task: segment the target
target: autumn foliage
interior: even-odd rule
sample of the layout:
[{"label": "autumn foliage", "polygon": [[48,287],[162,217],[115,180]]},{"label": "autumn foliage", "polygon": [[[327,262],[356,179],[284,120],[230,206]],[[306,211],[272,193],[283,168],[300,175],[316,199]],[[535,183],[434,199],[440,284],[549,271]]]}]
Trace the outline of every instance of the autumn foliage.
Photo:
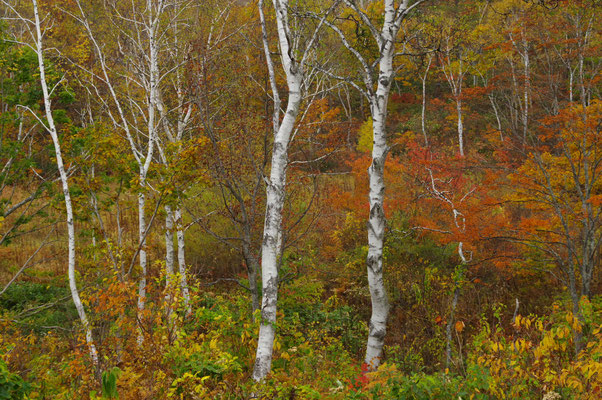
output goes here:
[{"label": "autumn foliage", "polygon": [[[378,50],[365,19],[381,25],[384,1],[302,1],[289,8],[296,30],[308,32],[326,15],[306,65],[307,87],[288,153],[279,264],[277,324],[271,373],[261,383],[251,380],[261,314],[261,251],[273,133],[273,101],[256,1],[184,1],[156,22],[164,33],[159,51],[161,96],[156,118],[157,146],[143,179],[138,168],[149,144],[149,73],[136,68],[146,62],[146,42],[137,48],[134,21],[146,12],[146,2],[40,1],[40,10],[46,18],[47,74],[75,212],[77,282],[99,356],[96,366],[89,357],[84,330],[72,303],[67,278],[67,228],[52,143],[43,127],[46,123],[37,59],[13,13],[27,14],[28,2],[0,1],[0,372],[0,399],[324,399],[602,399],[602,134],[600,2],[593,1],[426,1],[405,21],[400,33],[386,126],[384,276],[390,307],[382,366],[373,372],[363,363],[371,309],[366,272],[369,179],[374,126],[357,60],[347,47],[378,63]],[[265,1],[269,49],[276,64],[275,83],[285,94],[286,78],[280,67],[273,5]],[[140,251],[148,253],[145,308],[139,307]],[[184,268],[168,267],[166,239],[172,241],[177,265],[181,246]],[[144,194],[147,229],[139,233],[139,199]],[[169,208],[182,212],[169,229],[165,223]],[[85,28],[82,14],[89,18],[94,37]],[[293,39],[294,53],[307,37]],[[337,29],[350,41],[341,43]],[[185,294],[181,272],[188,278]]]}]

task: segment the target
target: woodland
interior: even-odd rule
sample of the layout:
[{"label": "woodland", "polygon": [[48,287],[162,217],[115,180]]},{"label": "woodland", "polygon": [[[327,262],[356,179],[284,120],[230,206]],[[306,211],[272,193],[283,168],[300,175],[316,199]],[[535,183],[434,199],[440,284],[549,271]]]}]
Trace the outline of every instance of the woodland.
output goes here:
[{"label": "woodland", "polygon": [[49,399],[444,399],[602,399],[602,2],[589,0],[0,0],[0,400]]}]

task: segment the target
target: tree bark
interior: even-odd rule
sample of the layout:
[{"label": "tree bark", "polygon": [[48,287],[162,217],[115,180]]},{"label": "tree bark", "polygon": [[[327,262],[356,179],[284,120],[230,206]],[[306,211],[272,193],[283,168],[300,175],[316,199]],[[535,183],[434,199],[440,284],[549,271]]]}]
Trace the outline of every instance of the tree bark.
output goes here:
[{"label": "tree bark", "polygon": [[165,297],[166,318],[169,324],[171,319],[172,307],[172,302],[173,300],[171,294],[174,288],[172,281],[174,273],[174,257],[175,253],[174,248],[174,213],[171,206],[167,205],[165,207],[166,214],[165,227],[166,264],[165,273],[166,284],[165,287],[166,290]]},{"label": "tree bark", "polygon": [[178,250],[177,254],[179,271],[180,284],[180,288],[186,310],[187,315],[191,314],[190,295],[188,283],[186,262],[185,255],[185,232],[181,225],[183,224],[182,217],[182,212],[180,207],[177,207],[175,213],[175,220],[177,227],[176,233]]},{"label": "tree bark", "polygon": [[457,129],[459,144],[459,148],[460,156],[464,158],[464,134],[463,123],[462,106],[461,93],[456,96],[457,121]]},{"label": "tree bark", "polygon": [[46,119],[48,124],[45,128],[49,133],[52,139],[54,146],[56,159],[56,163],[59,173],[62,186],[67,217],[68,245],[68,272],[70,292],[81,322],[85,332],[86,341],[92,361],[95,367],[98,367],[98,354],[93,340],[92,331],[88,318],[80,297],[75,275],[75,260],[76,262],[74,220],[72,204],[70,195],[68,177],[63,163],[61,147],[55,123],[53,118],[50,95],[46,79],[45,63],[43,57],[43,46],[40,20],[39,16],[37,0],[32,0],[34,14],[37,43],[35,49],[37,54],[40,77],[44,101]]},{"label": "tree bark", "polygon": [[[162,11],[162,6],[157,11],[157,15],[153,15],[152,0],[147,0],[148,23],[149,55],[149,92],[147,130],[148,128],[148,147],[146,157],[143,163],[139,162],[139,183],[141,191],[146,189],[146,180],[153,157],[156,137],[156,113],[158,102],[158,81],[159,77],[158,64],[158,51],[157,28],[160,15]],[[145,309],[147,274],[146,231],[147,231],[145,210],[146,200],[145,194],[141,192],[138,197],[139,237],[140,254],[139,255],[141,274],[139,285],[138,308],[140,314]],[[140,345],[144,339],[141,330],[138,339]]]},{"label": "tree bark", "polygon": [[[253,373],[253,380],[258,381],[263,380],[271,370],[271,366],[275,334],[278,288],[278,266],[281,249],[282,229],[282,212],[285,198],[286,170],[288,163],[288,147],[302,100],[302,89],[303,73],[299,64],[292,57],[290,45],[290,32],[288,24],[288,0],[273,0],[276,17],[278,36],[282,65],[287,78],[288,94],[288,101],[286,111],[274,138],[272,153],[270,176],[266,186],[266,208],[261,258],[262,287],[261,321],[256,356]],[[258,5],[262,18],[262,23],[265,32],[265,21],[263,17],[262,2]],[[268,66],[272,63],[268,49],[266,56]],[[273,67],[270,67],[270,79],[274,83]]]},{"label": "tree bark", "polygon": [[385,19],[381,33],[382,39],[381,55],[376,93],[371,99],[371,111],[373,122],[373,137],[372,162],[368,170],[369,180],[369,202],[370,210],[368,224],[368,241],[367,274],[372,306],[372,311],[369,326],[369,333],[366,349],[365,362],[370,369],[377,369],[381,362],[389,310],[389,302],[384,283],[383,268],[383,253],[386,222],[384,208],[384,197],[385,191],[384,170],[388,149],[386,129],[387,109],[391,86],[394,75],[393,64],[393,58],[396,36],[400,26],[396,22],[395,6],[393,1],[385,1]]},{"label": "tree bark", "polygon": [[289,81],[289,96],[287,110],[274,142],[270,177],[266,190],[266,209],[262,250],[262,284],[263,290],[261,320],[255,366],[252,377],[257,381],[261,380],[270,372],[275,332],[278,286],[278,266],[281,247],[282,213],[285,198],[286,170],[288,162],[288,145],[301,102],[301,78],[291,74]]},{"label": "tree bark", "polygon": [[[140,276],[138,284],[138,293],[137,306],[140,321],[142,319],[141,315],[145,307],[146,290],[147,280],[147,263],[146,240],[146,225],[145,212],[146,198],[144,193],[138,193],[138,219],[139,251],[139,256]],[[140,345],[143,341],[143,335],[140,328],[137,341]]]},{"label": "tree bark", "polygon": [[433,55],[429,55],[428,62],[425,72],[422,78],[422,99],[421,122],[421,126],[425,144],[428,148],[428,138],[426,130],[426,121],[425,123],[426,115],[426,83],[428,75],[432,62]]}]

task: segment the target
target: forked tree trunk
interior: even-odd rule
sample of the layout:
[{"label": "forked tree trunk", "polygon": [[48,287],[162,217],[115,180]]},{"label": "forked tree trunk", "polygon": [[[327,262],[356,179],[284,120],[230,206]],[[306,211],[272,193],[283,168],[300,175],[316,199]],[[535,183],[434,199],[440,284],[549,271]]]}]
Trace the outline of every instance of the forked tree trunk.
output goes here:
[{"label": "forked tree trunk", "polygon": [[[278,266],[281,248],[282,214],[285,199],[286,171],[288,163],[288,147],[302,100],[302,87],[303,73],[297,61],[291,58],[290,37],[288,22],[288,0],[273,0],[276,18],[282,66],[286,75],[288,90],[288,103],[283,119],[275,135],[272,150],[271,169],[269,179],[266,186],[266,208],[261,257],[262,289],[261,322],[260,326],[256,356],[253,373],[253,380],[262,381],[270,371],[274,344],[277,306],[278,286]],[[262,20],[262,24],[265,29],[265,19],[263,18],[262,3],[259,4]],[[269,67],[271,63],[269,50],[266,55]],[[270,80],[274,80],[271,67]]]}]

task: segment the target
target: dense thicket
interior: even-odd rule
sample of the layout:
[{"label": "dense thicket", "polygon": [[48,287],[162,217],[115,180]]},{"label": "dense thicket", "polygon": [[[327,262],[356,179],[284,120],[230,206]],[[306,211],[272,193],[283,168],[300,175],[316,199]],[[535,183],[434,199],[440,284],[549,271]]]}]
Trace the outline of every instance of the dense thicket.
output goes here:
[{"label": "dense thicket", "polygon": [[586,0],[371,1],[85,0],[0,1],[0,388],[0,399],[198,399],[213,398],[320,399],[598,399],[602,394],[602,270],[602,132],[600,3]]}]

